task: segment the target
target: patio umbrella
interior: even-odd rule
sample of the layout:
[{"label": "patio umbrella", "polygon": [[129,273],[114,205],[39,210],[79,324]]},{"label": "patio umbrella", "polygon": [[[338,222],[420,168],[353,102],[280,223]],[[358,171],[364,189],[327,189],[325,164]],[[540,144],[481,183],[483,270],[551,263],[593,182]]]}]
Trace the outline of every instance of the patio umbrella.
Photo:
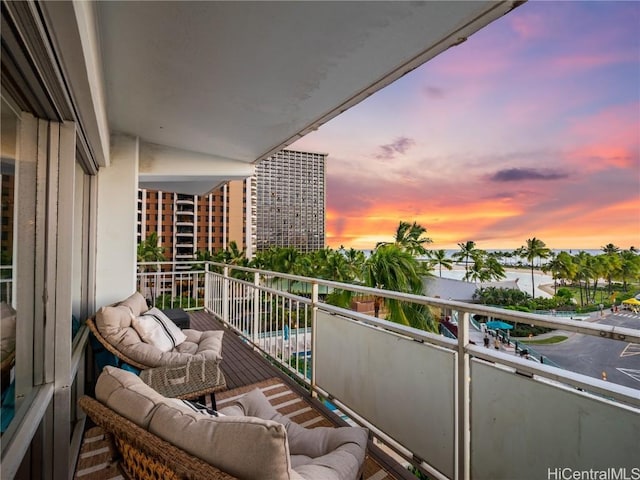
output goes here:
[{"label": "patio umbrella", "polygon": [[488,321],[490,322],[486,322],[486,326],[491,329],[497,329],[508,330],[513,329],[513,326],[505,322],[501,321]]},{"label": "patio umbrella", "polygon": [[621,303],[625,304],[636,305],[640,305],[640,301],[634,298],[630,298],[630,299],[625,300]]}]

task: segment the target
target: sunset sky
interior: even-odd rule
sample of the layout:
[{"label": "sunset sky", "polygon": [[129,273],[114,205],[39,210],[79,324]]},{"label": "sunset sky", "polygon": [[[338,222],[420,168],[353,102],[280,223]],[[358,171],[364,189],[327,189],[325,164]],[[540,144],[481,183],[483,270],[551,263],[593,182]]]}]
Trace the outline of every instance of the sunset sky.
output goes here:
[{"label": "sunset sky", "polygon": [[457,248],[457,243],[473,239],[481,249],[515,249],[535,235],[552,248],[598,249],[610,242],[624,249],[640,244],[640,2],[562,2],[530,1],[469,38],[466,42],[447,51],[290,146],[289,148],[327,153],[327,245],[371,249],[377,242],[390,239],[400,220],[416,221],[426,227],[434,248]]}]

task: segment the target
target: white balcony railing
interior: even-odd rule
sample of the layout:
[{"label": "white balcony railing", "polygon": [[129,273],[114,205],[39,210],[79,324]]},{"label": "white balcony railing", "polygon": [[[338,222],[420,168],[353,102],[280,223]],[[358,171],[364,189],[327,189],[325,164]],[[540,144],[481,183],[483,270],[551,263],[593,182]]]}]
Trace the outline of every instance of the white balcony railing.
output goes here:
[{"label": "white balcony railing", "polygon": [[205,274],[202,263],[192,262],[148,262],[138,263],[137,284],[137,290],[143,294],[149,303],[161,309],[172,308],[182,308],[186,310],[202,309],[204,305],[204,294]]},{"label": "white balcony railing", "polygon": [[[195,300],[283,368],[307,385],[311,393],[325,398],[353,420],[368,427],[379,441],[435,478],[478,479],[521,479],[558,478],[572,472],[639,473],[640,417],[640,391],[473,344],[469,342],[470,315],[477,314],[513,322],[533,324],[640,345],[640,330],[608,326],[368,288],[257,270],[209,263],[204,271],[189,272],[199,288],[188,290]],[[324,303],[320,298],[333,289],[351,290],[356,293],[413,302],[455,314],[458,319],[458,340],[450,339]],[[154,278],[153,271],[142,274]]]}]

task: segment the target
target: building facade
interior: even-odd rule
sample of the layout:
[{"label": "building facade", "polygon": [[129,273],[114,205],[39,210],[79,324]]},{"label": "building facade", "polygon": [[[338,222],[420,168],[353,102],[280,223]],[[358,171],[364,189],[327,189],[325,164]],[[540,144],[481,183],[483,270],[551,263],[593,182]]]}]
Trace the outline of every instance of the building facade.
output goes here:
[{"label": "building facade", "polygon": [[247,257],[251,257],[256,250],[264,250],[272,246],[293,247],[304,252],[322,249],[325,245],[325,174],[326,154],[283,150],[256,165],[256,174],[244,180],[231,181],[208,195],[202,196],[143,189],[138,190],[137,234],[139,243],[153,232],[157,233],[159,246],[163,248],[167,261],[189,261],[195,259],[196,251],[208,251],[213,252],[226,249],[230,242],[234,241],[240,250],[244,249]]},{"label": "building facade", "polygon": [[138,244],[152,233],[157,233],[159,246],[163,248],[166,261],[194,261],[197,251],[206,251],[213,252],[226,249],[229,243],[234,241],[240,250],[245,249],[247,256],[251,256],[255,242],[255,202],[251,202],[254,178],[250,177],[245,180],[232,181],[208,195],[203,196],[143,189],[138,189],[137,230]]},{"label": "building facade", "polygon": [[327,154],[295,151],[291,150],[282,150],[256,165],[256,201],[257,207],[256,250],[261,251],[273,246],[294,247],[303,252],[325,248],[326,174],[325,167]]}]

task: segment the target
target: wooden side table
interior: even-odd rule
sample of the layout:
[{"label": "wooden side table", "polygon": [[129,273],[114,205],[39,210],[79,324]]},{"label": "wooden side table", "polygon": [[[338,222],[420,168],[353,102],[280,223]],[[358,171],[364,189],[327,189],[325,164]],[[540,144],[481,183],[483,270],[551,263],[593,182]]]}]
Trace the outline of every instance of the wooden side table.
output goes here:
[{"label": "wooden side table", "polygon": [[214,392],[226,389],[226,381],[220,366],[220,361],[205,360],[196,358],[188,361],[184,366],[166,366],[147,369],[141,371],[140,378],[160,394],[166,397],[193,400],[211,393],[215,405]]}]

